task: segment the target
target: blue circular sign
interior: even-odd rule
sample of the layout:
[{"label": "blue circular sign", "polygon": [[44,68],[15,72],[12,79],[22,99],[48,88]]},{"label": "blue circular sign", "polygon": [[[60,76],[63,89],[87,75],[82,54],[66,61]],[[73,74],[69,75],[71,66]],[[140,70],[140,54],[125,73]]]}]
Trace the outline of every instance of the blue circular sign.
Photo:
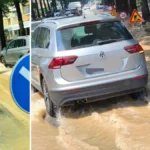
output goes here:
[{"label": "blue circular sign", "polygon": [[12,96],[16,104],[24,111],[28,113],[30,112],[30,57],[31,56],[27,55],[23,57],[19,60],[19,61],[15,66],[13,70],[10,82],[10,85]]}]

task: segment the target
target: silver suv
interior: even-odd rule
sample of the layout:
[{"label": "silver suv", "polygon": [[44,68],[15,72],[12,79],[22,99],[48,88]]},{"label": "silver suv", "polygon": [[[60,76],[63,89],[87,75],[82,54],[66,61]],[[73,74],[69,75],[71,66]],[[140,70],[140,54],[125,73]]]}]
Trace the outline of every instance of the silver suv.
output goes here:
[{"label": "silver suv", "polygon": [[0,54],[0,59],[2,63],[6,66],[9,65],[13,65],[23,56],[28,53],[29,53],[30,46],[29,41],[29,36],[21,36],[11,41],[8,46],[3,49]]},{"label": "silver suv", "polygon": [[43,93],[47,111],[51,116],[55,116],[59,107],[79,103],[86,103],[105,99],[121,95],[130,94],[135,98],[139,98],[144,99],[146,86],[148,81],[148,73],[143,49],[142,48],[125,27],[117,18],[103,14],[99,15],[66,18],[66,17],[43,20],[41,24],[34,31],[32,39],[32,86]]}]

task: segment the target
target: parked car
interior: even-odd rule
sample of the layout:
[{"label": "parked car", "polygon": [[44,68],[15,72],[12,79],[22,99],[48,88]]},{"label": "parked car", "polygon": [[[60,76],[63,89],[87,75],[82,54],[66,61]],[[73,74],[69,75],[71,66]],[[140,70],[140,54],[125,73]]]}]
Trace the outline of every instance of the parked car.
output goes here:
[{"label": "parked car", "polygon": [[55,12],[53,12],[53,17],[63,16],[65,13],[63,10],[58,10]]},{"label": "parked car", "polygon": [[144,100],[146,91],[146,87],[148,80],[148,73],[144,53],[144,51],[137,41],[120,21],[120,20],[110,15],[103,15],[99,14],[97,15],[82,17],[84,16],[76,17],[64,17],[57,19],[45,19],[34,31],[32,39],[32,86],[43,93],[47,111],[51,116],[55,117],[59,108],[62,106],[93,102],[122,95],[131,94],[134,98]]},{"label": "parked car", "polygon": [[91,10],[89,5],[85,5],[82,9],[82,14],[85,14],[83,15],[87,14],[87,15],[91,13]]},{"label": "parked car", "polygon": [[2,63],[6,66],[9,65],[13,65],[23,56],[28,53],[29,53],[30,46],[29,41],[29,36],[21,36],[11,41],[6,48],[3,49],[0,53],[0,59]]},{"label": "parked car", "polygon": [[99,9],[103,9],[104,7],[104,5],[100,3],[96,3],[96,8]]},{"label": "parked car", "polygon": [[82,6],[80,2],[70,2],[68,6],[68,8],[71,12],[71,14],[75,14],[82,15]]}]

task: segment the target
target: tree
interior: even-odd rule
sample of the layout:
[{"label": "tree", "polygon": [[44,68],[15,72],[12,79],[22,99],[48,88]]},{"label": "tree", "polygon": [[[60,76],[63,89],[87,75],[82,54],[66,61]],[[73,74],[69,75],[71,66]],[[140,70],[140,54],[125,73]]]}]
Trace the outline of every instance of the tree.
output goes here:
[{"label": "tree", "polygon": [[32,8],[31,6],[32,14],[32,16],[33,20],[39,18],[40,18],[39,8],[38,5],[37,0],[32,0],[32,6],[31,4]]},{"label": "tree", "polygon": [[130,16],[135,8],[137,11],[137,5],[136,0],[130,0],[130,6],[129,10]]},{"label": "tree", "polygon": [[0,37],[2,45],[2,48],[6,47],[6,41],[4,31],[3,18],[3,12],[1,7],[0,10],[0,30],[1,28],[0,33]]},{"label": "tree", "polygon": [[32,3],[32,10],[31,8],[32,12],[32,16],[33,20],[36,19],[37,15],[36,17],[35,8],[35,6],[33,2]]},{"label": "tree", "polygon": [[47,7],[45,1],[46,0],[43,0],[43,2],[46,13],[48,12]]},{"label": "tree", "polygon": [[39,8],[37,0],[35,0],[36,8],[38,17],[40,18],[40,15]]},{"label": "tree", "polygon": [[44,16],[45,18],[45,13],[44,12],[42,0],[39,0],[40,5],[43,18]]},{"label": "tree", "polygon": [[142,11],[142,15],[145,21],[150,21],[150,11],[148,5],[148,1],[146,0],[141,0]]},{"label": "tree", "polygon": [[27,0],[13,0],[14,4],[16,8],[18,20],[20,31],[20,35],[23,36],[25,35],[25,31],[23,22],[22,15],[20,7],[20,4],[24,5],[29,1]]},{"label": "tree", "polygon": [[8,7],[11,3],[10,4],[11,0],[2,0],[4,1],[0,1],[0,34],[1,44],[2,48],[6,47],[6,40],[4,31],[3,16],[7,14],[9,12],[9,8]]},{"label": "tree", "polygon": [[50,5],[49,0],[47,0],[48,9],[51,10],[51,9]]}]

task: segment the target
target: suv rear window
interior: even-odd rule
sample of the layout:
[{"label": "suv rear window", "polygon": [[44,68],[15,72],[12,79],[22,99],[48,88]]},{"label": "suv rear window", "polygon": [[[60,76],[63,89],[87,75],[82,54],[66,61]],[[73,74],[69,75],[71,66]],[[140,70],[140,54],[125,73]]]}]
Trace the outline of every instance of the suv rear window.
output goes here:
[{"label": "suv rear window", "polygon": [[132,39],[134,38],[132,36],[128,31],[121,23],[122,22],[116,21],[118,22],[106,22],[100,23],[102,22],[87,23],[81,24],[79,25],[62,28],[57,30],[56,35],[57,43],[57,47],[58,51],[70,50],[75,49],[89,47],[99,45],[107,44],[119,41],[127,40]]}]

